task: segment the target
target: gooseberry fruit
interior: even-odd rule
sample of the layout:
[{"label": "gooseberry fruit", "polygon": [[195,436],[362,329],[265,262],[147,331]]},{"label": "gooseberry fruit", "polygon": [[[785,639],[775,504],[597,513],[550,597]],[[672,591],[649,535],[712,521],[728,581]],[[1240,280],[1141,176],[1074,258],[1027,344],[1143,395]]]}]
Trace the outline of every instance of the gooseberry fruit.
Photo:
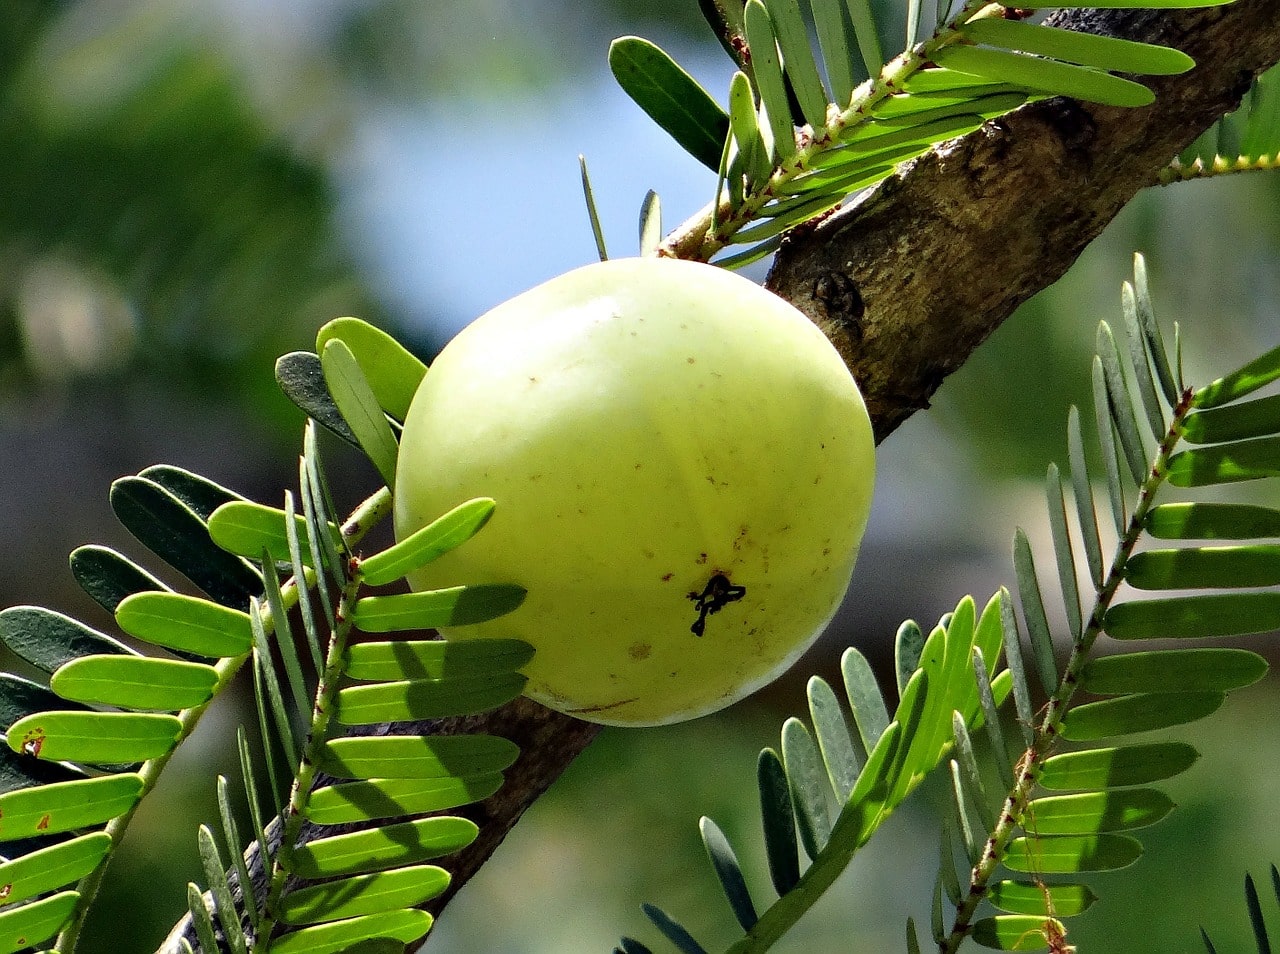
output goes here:
[{"label": "gooseberry fruit", "polygon": [[535,646],[526,693],[554,709],[603,724],[660,724],[698,716],[728,705],[778,676],[815,640],[842,601],[867,520],[874,477],[874,443],[868,414],[850,372],[825,336],[794,307],[750,281],[717,267],[669,259],[610,260],[571,271],[495,307],[462,331],[438,356],[416,393],[403,426],[395,499],[395,528],[401,539],[465,499],[485,495],[497,501],[493,519],[475,538],[409,577],[413,588],[515,581],[529,590],[523,606],[498,620],[449,630],[448,638],[519,637]]}]

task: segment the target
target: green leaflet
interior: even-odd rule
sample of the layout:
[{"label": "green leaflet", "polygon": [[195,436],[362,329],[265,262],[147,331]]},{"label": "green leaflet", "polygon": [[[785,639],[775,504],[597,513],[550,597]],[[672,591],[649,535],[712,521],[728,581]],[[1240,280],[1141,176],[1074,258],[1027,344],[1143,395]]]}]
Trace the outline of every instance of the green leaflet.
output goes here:
[{"label": "green leaflet", "polygon": [[1038,835],[1082,835],[1135,829],[1153,824],[1168,815],[1174,807],[1172,800],[1163,792],[1150,788],[1124,788],[1038,798],[1030,804],[1029,812]]},{"label": "green leaflet", "polygon": [[387,870],[442,856],[461,849],[473,841],[480,829],[468,819],[445,816],[438,816],[315,840],[298,847],[293,854],[291,872],[309,880]]},{"label": "green leaflet", "polygon": [[1141,84],[1090,68],[1009,52],[962,46],[950,46],[937,51],[932,59],[940,66],[1055,95],[1067,96],[1105,105],[1136,107],[1148,105],[1154,101],[1154,92]]},{"label": "green leaflet", "polygon": [[0,796],[0,841],[8,841],[40,835],[48,835],[101,825],[132,808],[140,796],[143,782],[137,774],[120,774],[58,783],[8,792]]},{"label": "green leaflet", "polygon": [[990,949],[1017,951],[1039,950],[1047,946],[1051,937],[1065,936],[1065,929],[1060,921],[1045,914],[1037,915],[1000,915],[979,919],[971,926],[970,937],[977,943]]},{"label": "green leaflet", "polygon": [[829,779],[838,803],[843,803],[856,783],[861,761],[836,694],[826,681],[814,675],[806,686],[814,732]]},{"label": "green leaflet", "polygon": [[387,911],[417,907],[444,891],[450,881],[450,873],[436,866],[424,865],[356,876],[292,891],[283,899],[281,915],[284,922],[293,925],[319,923]]},{"label": "green leaflet", "polygon": [[840,0],[810,0],[817,35],[832,92],[832,101],[838,106],[842,107],[848,104],[856,84],[854,73],[854,52],[850,45],[845,23],[844,3]]},{"label": "green leaflet", "polygon": [[1125,579],[1133,586],[1144,589],[1236,588],[1273,586],[1280,583],[1280,546],[1273,543],[1230,547],[1162,549],[1141,552],[1131,556],[1125,567]]},{"label": "green leaflet", "polygon": [[1104,70],[1134,74],[1169,75],[1184,73],[1194,67],[1194,60],[1180,51],[1166,47],[1012,20],[986,18],[969,22],[962,27],[961,33],[973,41]]},{"label": "green leaflet", "polygon": [[430,719],[482,713],[514,699],[521,694],[527,679],[520,673],[508,673],[500,675],[454,678],[440,680],[424,679],[381,683],[351,687],[339,690],[333,716],[346,725],[363,725],[385,722]]},{"label": "green leaflet", "polygon": [[1255,505],[1199,502],[1162,504],[1149,510],[1144,520],[1144,529],[1154,537],[1165,539],[1221,539],[1232,540],[1280,536],[1280,511]]},{"label": "green leaflet", "polygon": [[202,521],[207,521],[209,517],[219,506],[230,501],[243,499],[239,494],[203,476],[173,465],[157,464],[143,469],[137,476],[158,484],[176,498]]},{"label": "green leaflet", "polygon": [[1007,912],[1033,915],[1046,913],[1050,902],[1055,914],[1064,917],[1074,916],[1084,912],[1097,900],[1097,895],[1085,884],[1061,883],[1047,885],[1021,881],[1005,880],[991,884],[986,897],[995,907]]},{"label": "green leaflet", "polygon": [[207,665],[182,661],[111,655],[98,655],[79,658],[59,668],[52,676],[51,688],[65,699],[144,710],[175,711],[200,705],[210,698],[218,681],[218,671]]},{"label": "green leaflet", "polygon": [[401,679],[440,679],[512,672],[525,666],[533,657],[533,647],[522,641],[511,639],[485,639],[481,640],[414,640],[356,643],[346,649],[346,677],[357,680],[390,681]]},{"label": "green leaflet", "polygon": [[1273,434],[1280,430],[1280,394],[1246,402],[1194,412],[1186,417],[1183,424],[1183,438],[1189,442],[1199,444],[1220,443]]},{"label": "green leaflet", "polygon": [[754,81],[772,134],[774,155],[780,163],[795,154],[795,135],[782,67],[776,43],[776,33],[768,10],[760,0],[748,0],[744,9],[744,24],[751,52]]},{"label": "green leaflet", "polygon": [[419,779],[382,778],[339,783],[318,789],[310,796],[306,811],[307,817],[317,824],[335,824],[437,812],[484,800],[501,788],[502,774],[496,771],[469,775]]},{"label": "green leaflet", "polygon": [[1062,737],[1072,741],[1087,741],[1114,736],[1128,735],[1188,723],[1204,717],[1217,710],[1226,698],[1224,692],[1196,692],[1192,693],[1150,693],[1126,695],[1075,707],[1067,715],[1062,724]]},{"label": "green leaflet", "polygon": [[734,166],[741,169],[741,176],[733,175],[735,187],[743,176],[748,187],[754,187],[768,178],[772,170],[771,157],[761,129],[755,103],[755,93],[748,77],[740,71],[734,74],[731,80],[729,93],[730,111],[730,125],[737,152],[734,158]]},{"label": "green leaflet", "polygon": [[785,772],[780,758],[774,750],[765,747],[760,753],[757,764],[757,780],[760,797],[765,848],[772,884],[780,896],[789,893],[799,881],[799,861],[795,822]]},{"label": "green leaflet", "polygon": [[1265,386],[1280,377],[1280,347],[1276,347],[1237,370],[1196,391],[1192,403],[1196,408],[1207,409],[1227,404]]},{"label": "green leaflet", "polygon": [[649,189],[642,202],[638,226],[639,252],[642,257],[656,254],[658,248],[661,243],[663,231],[660,198],[656,191]]},{"label": "green leaflet", "polygon": [[341,339],[332,339],[326,343],[320,356],[326,382],[334,401],[359,441],[361,447],[377,469],[387,487],[394,487],[398,450],[398,445],[385,416],[382,406],[350,348]]},{"label": "green leaflet", "polygon": [[1196,487],[1249,480],[1280,475],[1280,437],[1273,436],[1224,444],[1203,446],[1180,452],[1170,459],[1167,474],[1170,484],[1179,487]]},{"label": "green leaflet", "polygon": [[[208,524],[210,536],[222,548],[232,553],[255,560],[260,560],[265,549],[272,560],[283,563],[291,562],[285,511],[249,501],[234,501],[221,506],[211,516]],[[294,514],[302,562],[307,566],[315,567],[315,559],[311,553],[307,538],[305,516]],[[327,525],[335,544],[339,546],[341,537],[339,528],[331,523]]]},{"label": "green leaflet", "polygon": [[134,593],[150,590],[165,591],[168,587],[149,573],[127,558],[107,547],[92,545],[78,547],[70,556],[70,568],[75,579],[91,598],[110,613],[114,614],[116,607],[125,597]]},{"label": "green leaflet", "polygon": [[982,88],[1002,85],[999,81],[984,77],[952,70],[934,67],[923,69],[911,75],[902,86],[907,93],[956,92],[978,90]]},{"label": "green leaflet", "polygon": [[1149,783],[1175,776],[1190,767],[1200,756],[1192,746],[1182,742],[1158,742],[1129,745],[1120,747],[1091,749],[1054,756],[1044,762],[1038,780],[1040,785],[1049,790],[1087,790]]},{"label": "green leaflet", "polygon": [[9,952],[21,951],[54,937],[70,919],[80,899],[80,894],[68,890],[39,901],[0,913],[0,951]]},{"label": "green leaflet", "polygon": [[113,482],[110,493],[110,503],[118,519],[137,539],[181,573],[219,604],[240,609],[247,608],[250,599],[261,592],[262,582],[260,575],[244,560],[221,549],[210,538],[204,521],[187,504],[157,482],[141,477],[126,477]]},{"label": "green leaflet", "polygon": [[377,633],[468,625],[493,619],[515,610],[523,603],[526,593],[522,587],[508,584],[477,584],[422,592],[384,596],[365,597],[356,603],[353,619],[355,626],[364,632]]},{"label": "green leaflet", "polygon": [[272,954],[339,954],[352,950],[355,944],[369,939],[390,938],[406,944],[422,937],[430,930],[433,922],[432,914],[419,910],[401,910],[353,918],[348,920],[310,927],[286,935],[271,944]]},{"label": "green leaflet", "polygon": [[1180,638],[1198,638],[1242,635],[1269,631],[1280,627],[1280,592],[1250,592],[1132,601],[1113,606],[1105,615],[1104,630],[1115,639]]},{"label": "green leaflet", "polygon": [[502,771],[511,765],[519,754],[519,747],[505,738],[486,735],[437,736],[391,736],[335,738],[324,745],[320,758],[320,766],[330,774],[343,779],[402,778],[420,779],[447,776],[470,776]]},{"label": "green leaflet", "polygon": [[783,66],[790,80],[805,120],[814,131],[821,130],[826,124],[826,110],[828,99],[814,58],[807,28],[802,18],[797,0],[764,0],[782,56]]},{"label": "green leaflet", "polygon": [[0,611],[0,639],[17,655],[38,668],[51,673],[66,663],[82,656],[108,654],[137,655],[134,651],[114,639],[62,614],[36,606],[17,606]]},{"label": "green leaflet", "polygon": [[1232,648],[1199,648],[1193,649],[1151,651],[1094,658],[1087,663],[1081,675],[1081,685],[1090,692],[1101,695],[1149,691],[1176,692],[1214,690],[1228,691],[1250,685],[1265,676],[1268,668],[1265,658],[1247,650]]},{"label": "green leaflet", "polygon": [[490,498],[475,498],[461,504],[391,547],[361,561],[360,570],[365,582],[374,586],[388,584],[423,566],[464,543],[477,533],[490,520],[496,503]]},{"label": "green leaflet", "polygon": [[724,893],[741,927],[749,932],[759,919],[751,898],[737,857],[723,832],[711,819],[704,816],[699,822],[703,843]]},{"label": "green leaflet", "polygon": [[356,437],[335,404],[326,384],[319,356],[310,352],[294,352],[278,357],[275,367],[276,380],[283,393],[310,418],[350,445],[358,449],[360,445]]},{"label": "green leaflet", "polygon": [[817,746],[807,728],[800,720],[791,718],[784,723],[781,735],[783,762],[800,835],[801,843],[810,859],[816,859],[829,840],[831,833],[829,791]]},{"label": "green leaflet", "polygon": [[162,756],[172,749],[181,734],[183,724],[175,716],[155,713],[50,711],[31,715],[14,723],[8,730],[7,741],[11,749],[43,759],[104,765],[134,763]]},{"label": "green leaflet", "polygon": [[1114,870],[1125,867],[1137,860],[1143,851],[1140,842],[1127,835],[1106,833],[1095,835],[1074,835],[1014,838],[1010,843],[1003,859],[1006,866],[1013,870],[1040,874]]},{"label": "green leaflet", "polygon": [[319,329],[316,340],[316,353],[322,355],[328,343],[334,339],[343,342],[355,358],[383,410],[398,420],[403,421],[418,387],[427,372],[427,366],[390,335],[369,323],[355,317],[342,317],[330,321]]},{"label": "green leaflet", "polygon": [[121,602],[116,611],[117,623],[129,634],[157,645],[210,657],[236,657],[252,649],[253,639],[248,613],[178,593],[145,592],[132,595]]},{"label": "green leaflet", "polygon": [[624,91],[682,147],[704,165],[714,171],[719,167],[722,146],[728,134],[729,119],[726,113],[698,83],[655,44],[634,35],[613,40],[608,55],[610,68]]},{"label": "green leaflet", "polygon": [[111,837],[104,832],[95,832],[0,863],[0,898],[7,904],[13,904],[54,890],[77,881],[95,869],[105,856],[112,843]]}]

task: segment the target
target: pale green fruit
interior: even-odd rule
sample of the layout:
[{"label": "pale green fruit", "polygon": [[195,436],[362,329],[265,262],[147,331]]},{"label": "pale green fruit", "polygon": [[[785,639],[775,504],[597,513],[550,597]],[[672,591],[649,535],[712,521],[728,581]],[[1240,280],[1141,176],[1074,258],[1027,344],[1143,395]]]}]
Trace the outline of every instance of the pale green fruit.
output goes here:
[{"label": "pale green fruit", "polygon": [[690,718],[725,707],[778,676],[811,644],[832,616],[847,586],[869,511],[874,475],[874,446],[869,417],[851,374],[824,335],[795,308],[751,282],[714,266],[646,257],[578,268],[497,306],[461,332],[439,355],[413,400],[402,435],[395,500],[396,535],[402,538],[466,499],[485,495],[497,501],[493,518],[476,537],[409,578],[415,589],[483,582],[520,583],[529,593],[520,609],[492,622],[449,630],[448,638],[517,636],[536,646],[526,694],[562,712],[607,724],[658,724]]}]

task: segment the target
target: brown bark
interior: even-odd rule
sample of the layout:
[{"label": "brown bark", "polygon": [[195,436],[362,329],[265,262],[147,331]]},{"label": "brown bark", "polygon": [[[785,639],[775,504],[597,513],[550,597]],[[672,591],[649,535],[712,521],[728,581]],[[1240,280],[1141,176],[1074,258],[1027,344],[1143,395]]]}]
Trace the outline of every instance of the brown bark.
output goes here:
[{"label": "brown bark", "polygon": [[[1053,23],[1175,46],[1191,54],[1199,65],[1190,75],[1153,81],[1157,103],[1142,110],[1090,107],[1060,100],[1033,104],[909,164],[867,199],[791,236],[779,252],[766,284],[798,306],[828,332],[860,382],[879,440],[928,402],[935,390],[1020,303],[1056,280],[1137,191],[1150,184],[1174,156],[1222,114],[1235,106],[1255,75],[1280,59],[1280,1],[1239,0],[1230,6],[1178,13],[1131,11],[1058,13]],[[595,728],[522,700],[483,718],[421,727],[423,731],[489,731],[517,740],[524,751],[500,792],[477,809],[483,833],[476,843],[449,861],[455,882],[436,910],[478,870],[530,804],[540,796],[595,735]],[[171,938],[183,933],[196,946],[189,924],[178,926]]]}]

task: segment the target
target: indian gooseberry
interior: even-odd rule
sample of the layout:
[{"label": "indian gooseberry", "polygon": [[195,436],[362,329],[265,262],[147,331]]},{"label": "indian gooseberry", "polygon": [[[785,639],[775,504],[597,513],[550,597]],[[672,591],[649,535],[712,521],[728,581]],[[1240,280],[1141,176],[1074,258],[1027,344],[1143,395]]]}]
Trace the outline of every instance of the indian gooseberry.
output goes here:
[{"label": "indian gooseberry", "polygon": [[464,329],[440,354],[422,382],[404,422],[395,495],[395,528],[401,539],[467,498],[486,496],[497,501],[493,518],[475,538],[409,577],[417,590],[465,583],[518,582],[529,591],[520,609],[490,622],[447,630],[448,638],[519,637],[535,646],[526,694],[558,711],[605,724],[661,724],[704,715],[736,701],[779,675],[814,641],[836,610],[848,583],[868,516],[874,477],[874,438],[862,397],[843,361],[819,329],[790,304],[746,279],[716,267],[665,258],[610,260],[576,269],[501,304]]}]

